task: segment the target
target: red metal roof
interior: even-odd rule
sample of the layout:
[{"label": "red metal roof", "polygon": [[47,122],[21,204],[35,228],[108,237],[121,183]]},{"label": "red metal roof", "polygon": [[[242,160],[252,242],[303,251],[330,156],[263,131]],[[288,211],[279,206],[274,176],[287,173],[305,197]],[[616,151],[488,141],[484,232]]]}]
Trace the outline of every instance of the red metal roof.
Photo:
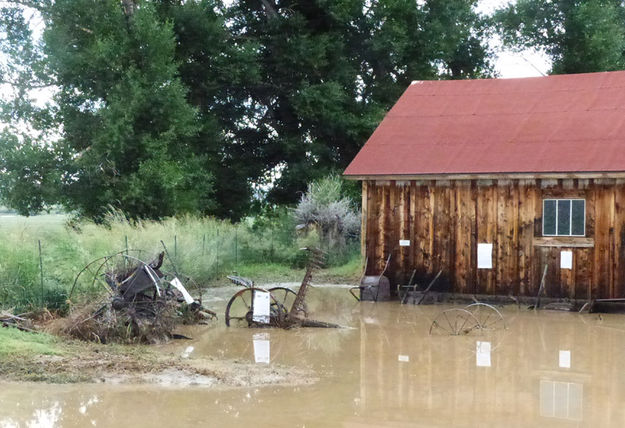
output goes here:
[{"label": "red metal roof", "polygon": [[386,116],[344,173],[348,176],[449,174],[625,172],[625,71],[608,72],[515,79],[495,79],[413,82]]}]

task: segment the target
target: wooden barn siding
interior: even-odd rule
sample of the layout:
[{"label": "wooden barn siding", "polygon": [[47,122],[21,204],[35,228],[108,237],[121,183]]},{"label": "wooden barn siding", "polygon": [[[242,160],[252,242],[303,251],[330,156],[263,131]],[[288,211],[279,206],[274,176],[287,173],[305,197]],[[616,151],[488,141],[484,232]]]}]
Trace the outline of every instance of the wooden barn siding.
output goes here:
[{"label": "wooden barn siding", "polygon": [[[444,279],[456,293],[533,295],[537,293],[544,266],[549,265],[545,290],[548,296],[587,299],[590,292],[594,298],[625,297],[625,182],[621,179],[566,179],[562,180],[494,180],[366,181],[363,186],[363,253],[369,260],[369,272],[380,271],[389,252],[394,252],[388,276],[395,282],[407,282],[414,268],[422,279],[443,269]],[[593,247],[559,247],[537,246],[534,239],[542,237],[542,199],[551,198],[584,198],[586,202],[586,237],[594,239]],[[493,243],[493,270],[477,269],[477,242]],[[573,270],[560,269],[560,254],[562,250],[573,250]],[[399,239],[410,239],[411,247],[398,247]]]}]

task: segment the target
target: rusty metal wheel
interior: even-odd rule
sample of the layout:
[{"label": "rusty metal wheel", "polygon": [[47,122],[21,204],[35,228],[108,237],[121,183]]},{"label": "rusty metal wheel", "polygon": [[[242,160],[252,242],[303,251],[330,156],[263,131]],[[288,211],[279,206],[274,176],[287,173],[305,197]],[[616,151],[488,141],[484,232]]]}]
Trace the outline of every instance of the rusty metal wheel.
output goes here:
[{"label": "rusty metal wheel", "polygon": [[[268,290],[272,295],[276,302],[282,306],[285,314],[290,311],[297,295],[297,293],[291,289],[287,287],[273,287]],[[305,311],[307,314],[307,307]]]},{"label": "rusty metal wheel", "polygon": [[[256,324],[253,320],[253,301],[255,292],[270,292],[264,289],[254,287],[240,290],[232,296],[226,307],[225,316],[225,322],[228,327],[233,326],[251,326]],[[271,301],[271,308],[272,316],[276,313],[281,313],[282,310],[278,301],[270,293]]]},{"label": "rusty metal wheel", "polygon": [[477,329],[478,331],[480,328],[480,324],[476,317],[469,311],[465,309],[455,308],[441,311],[432,322],[429,333],[431,335],[466,335]]},{"label": "rusty metal wheel", "polygon": [[504,318],[500,311],[493,306],[489,304],[477,302],[466,306],[465,309],[470,311],[478,321],[482,330],[496,330],[505,329],[506,327]]}]

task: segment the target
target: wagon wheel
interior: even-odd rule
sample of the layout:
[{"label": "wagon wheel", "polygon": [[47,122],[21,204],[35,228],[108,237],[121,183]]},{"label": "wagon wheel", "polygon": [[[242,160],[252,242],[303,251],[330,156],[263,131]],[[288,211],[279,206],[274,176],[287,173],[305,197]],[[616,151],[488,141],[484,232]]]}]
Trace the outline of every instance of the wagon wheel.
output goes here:
[{"label": "wagon wheel", "polygon": [[[225,322],[227,326],[250,326],[254,324],[253,317],[253,306],[252,308],[254,292],[258,291],[263,292],[267,292],[269,291],[259,288],[245,288],[234,294],[226,306],[225,317]],[[278,301],[270,293],[271,301],[271,314],[273,319],[274,314],[281,315],[285,314]]]},{"label": "wagon wheel", "polygon": [[480,328],[484,330],[494,330],[505,329],[506,327],[504,318],[500,311],[490,304],[476,302],[465,307],[465,309],[471,312],[479,322]]},{"label": "wagon wheel", "polygon": [[442,311],[433,321],[430,328],[429,335],[460,335],[469,334],[472,330],[480,328],[480,323],[469,310],[455,308]]},{"label": "wagon wheel", "polygon": [[[291,289],[286,287],[273,287],[268,290],[279,305],[281,305],[286,315],[291,309],[297,295],[297,293]],[[307,314],[307,309],[305,303],[304,304],[305,311]]]}]

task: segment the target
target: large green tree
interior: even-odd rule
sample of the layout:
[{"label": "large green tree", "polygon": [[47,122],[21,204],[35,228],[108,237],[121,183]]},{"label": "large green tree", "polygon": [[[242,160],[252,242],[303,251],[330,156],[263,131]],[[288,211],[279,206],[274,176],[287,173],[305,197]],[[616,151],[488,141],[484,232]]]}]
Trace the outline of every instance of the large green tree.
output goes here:
[{"label": "large green tree", "polygon": [[[26,122],[37,132],[19,136],[20,126],[12,126],[0,139],[0,159],[5,159],[0,176],[5,179],[4,200],[25,212],[37,210],[54,201],[53,187],[58,186],[57,200],[87,216],[98,217],[110,206],[120,208],[133,216],[154,218],[186,212],[202,212],[237,219],[248,211],[253,189],[270,189],[269,200],[293,203],[309,181],[346,166],[396,99],[413,79],[464,78],[488,75],[488,56],[481,18],[474,12],[475,0],[238,0],[222,4],[220,0],[70,0],[40,1],[18,0],[13,6],[3,8],[0,23],[7,38],[0,45],[11,60],[0,72],[19,90],[5,105],[3,123]],[[41,107],[28,96],[38,84],[56,87],[55,103]],[[27,9],[37,10],[45,24],[41,46],[35,44]],[[41,185],[28,187],[34,170]]]},{"label": "large green tree", "polygon": [[151,4],[128,1],[56,0],[46,13],[45,46],[50,68],[59,89],[56,100],[59,107],[57,117],[63,131],[62,140],[72,151],[72,159],[67,165],[64,195],[70,206],[89,216],[97,217],[110,206],[122,209],[132,216],[157,218],[183,212],[200,211],[210,203],[211,177],[204,167],[205,155],[195,150],[192,142],[199,129],[196,111],[186,100],[187,90],[178,77],[178,66],[175,60],[175,39],[172,25],[161,20]]},{"label": "large green tree", "polygon": [[552,74],[605,71],[621,69],[625,66],[625,6],[621,0],[557,0],[553,1],[535,0],[519,0],[514,4],[510,5],[496,13],[495,18],[505,42],[509,45],[521,48],[532,48],[541,50],[548,54],[553,61]]},{"label": "large green tree", "polygon": [[270,194],[271,199],[278,202],[292,202],[311,180],[327,173],[331,170],[344,168],[357,152],[387,110],[413,79],[461,78],[481,76],[488,72],[487,55],[480,18],[474,10],[475,1],[457,0],[432,0],[421,2],[410,0],[268,0],[239,0],[230,9],[234,33],[241,39],[255,40],[258,44],[261,79],[250,91],[251,105],[258,114],[254,116],[261,156],[267,168],[279,170],[279,175]]},{"label": "large green tree", "polygon": [[184,2],[167,0],[154,1],[162,20],[172,23],[176,41],[175,57],[181,81],[187,89],[187,100],[198,112],[199,131],[192,139],[194,150],[204,156],[204,167],[214,176],[213,193],[214,202],[206,212],[222,217],[237,219],[248,211],[252,197],[251,183],[257,180],[265,171],[264,163],[259,156],[259,146],[258,131],[249,118],[255,114],[249,100],[250,86],[258,84],[260,77],[257,58],[258,41],[235,38],[227,25],[228,16],[222,3],[217,0],[201,0]]}]

